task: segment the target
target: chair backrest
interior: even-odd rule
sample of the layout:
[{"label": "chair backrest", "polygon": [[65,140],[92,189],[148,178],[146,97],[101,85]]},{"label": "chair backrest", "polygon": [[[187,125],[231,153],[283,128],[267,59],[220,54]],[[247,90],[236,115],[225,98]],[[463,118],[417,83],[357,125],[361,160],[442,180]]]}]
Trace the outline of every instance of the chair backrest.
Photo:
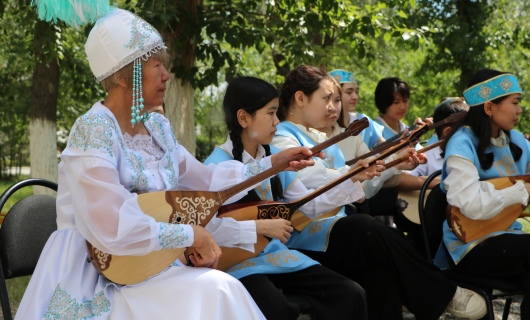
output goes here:
[{"label": "chair backrest", "polygon": [[[0,229],[0,256],[5,279],[32,274],[34,270],[42,250],[49,236],[57,229],[56,218],[56,199],[48,195],[30,195],[17,202],[9,211],[4,220]],[[0,198],[0,211],[6,200],[17,190],[23,187],[31,185],[39,185],[48,187],[56,191],[58,186],[54,183],[43,179],[27,179],[16,184],[7,189]]]},{"label": "chair backrest", "polygon": [[446,216],[447,202],[445,193],[441,190],[439,185],[434,186],[426,198],[426,196],[429,184],[438,176],[441,174],[441,170],[437,170],[428,177],[421,188],[418,201],[418,209],[422,228],[425,251],[425,257],[431,262],[441,242],[443,234],[442,226]]},{"label": "chair backrest", "polygon": [[[56,218],[56,202],[54,197],[47,195],[31,195],[20,200],[8,211],[0,229],[0,265],[0,301],[4,320],[12,320],[11,308],[5,279],[28,275],[33,273],[43,248],[50,235],[57,229]],[[6,202],[15,192],[24,187],[39,185],[57,191],[57,183],[45,179],[31,178],[16,183],[9,187],[0,197],[0,210],[1,212]]]}]

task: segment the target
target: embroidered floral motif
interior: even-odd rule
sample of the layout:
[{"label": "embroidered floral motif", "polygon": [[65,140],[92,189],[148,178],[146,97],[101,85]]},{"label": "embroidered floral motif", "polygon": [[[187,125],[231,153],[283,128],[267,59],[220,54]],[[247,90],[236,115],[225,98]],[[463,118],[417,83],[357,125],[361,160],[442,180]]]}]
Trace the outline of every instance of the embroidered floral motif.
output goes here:
[{"label": "embroidered floral motif", "polygon": [[492,166],[497,170],[500,176],[512,176],[517,175],[518,171],[518,170],[514,161],[512,157],[508,157],[505,155],[503,155],[502,159],[501,159],[494,161]]},{"label": "embroidered floral motif", "polygon": [[89,149],[101,149],[106,151],[110,157],[114,157],[113,146],[113,138],[112,121],[108,115],[87,114],[81,117],[77,120],[69,139],[68,144],[69,147],[77,147],[85,151]]},{"label": "embroidered floral motif", "polygon": [[184,243],[189,239],[188,235],[184,233],[184,228],[178,224],[162,223],[161,224],[159,236],[159,242],[163,249],[169,249],[180,248],[184,247]]},{"label": "embroidered floral motif", "polygon": [[489,97],[491,93],[492,89],[486,86],[482,86],[480,89],[478,94],[483,98],[487,100]]},{"label": "embroidered floral motif", "polygon": [[310,234],[315,234],[322,230],[322,221],[317,221],[315,222],[310,224],[309,226],[309,230]]},{"label": "embroidered floral motif", "polygon": [[66,292],[57,286],[53,294],[49,305],[43,317],[46,319],[65,320],[77,319],[75,320],[89,319],[110,311],[110,302],[104,295],[103,290],[97,293],[92,300],[84,301],[79,303]]},{"label": "embroidered floral motif", "polygon": [[158,32],[148,23],[142,19],[136,16],[132,22],[131,27],[131,38],[128,44],[125,45],[126,48],[143,50],[145,45],[146,40],[150,39],[152,33],[154,33],[160,36]]},{"label": "embroidered floral motif", "polygon": [[289,263],[289,260],[293,260],[291,261],[296,262],[298,261],[298,257],[288,250],[284,250],[279,252],[268,254],[267,255],[267,262],[272,264],[276,266],[280,266]]},{"label": "embroidered floral motif", "polygon": [[168,178],[168,182],[170,183],[170,189],[177,189],[178,185],[178,177],[177,173],[175,169],[175,165],[172,157],[168,154],[167,158],[166,156],[167,162],[167,166],[163,167],[170,173],[167,174]]},{"label": "embroidered floral motif", "polygon": [[261,164],[261,163],[257,161],[246,165],[246,169],[245,176],[248,178],[252,177],[264,171],[265,169]]},{"label": "embroidered floral motif", "polygon": [[238,264],[237,264],[226,271],[228,273],[237,271],[250,267],[256,266],[256,263],[249,260],[246,260],[242,262]]},{"label": "embroidered floral motif", "polygon": [[327,167],[327,168],[334,169],[334,160],[335,160],[333,155],[330,154],[332,153],[326,153],[326,155],[325,159],[323,159],[324,162]]},{"label": "embroidered floral motif", "polygon": [[457,241],[453,241],[449,244],[448,249],[448,250],[452,252],[453,251],[454,251],[459,247],[465,244],[465,243],[459,240],[455,240]]},{"label": "embroidered floral motif", "polygon": [[505,91],[508,91],[512,86],[513,85],[509,78],[504,78],[502,82],[501,81],[500,85]]},{"label": "embroidered floral motif", "polygon": [[164,132],[162,125],[159,121],[154,121],[154,117],[150,117],[146,123],[147,126],[153,138],[159,143],[162,148],[167,148],[167,152],[171,153],[172,151],[173,153],[173,146],[177,143],[170,144],[165,135]]},{"label": "embroidered floral motif", "polygon": [[258,194],[261,200],[272,200],[272,194],[270,194],[271,188],[269,180],[267,179],[266,181],[262,182],[263,183],[259,186],[255,188],[255,190]]}]

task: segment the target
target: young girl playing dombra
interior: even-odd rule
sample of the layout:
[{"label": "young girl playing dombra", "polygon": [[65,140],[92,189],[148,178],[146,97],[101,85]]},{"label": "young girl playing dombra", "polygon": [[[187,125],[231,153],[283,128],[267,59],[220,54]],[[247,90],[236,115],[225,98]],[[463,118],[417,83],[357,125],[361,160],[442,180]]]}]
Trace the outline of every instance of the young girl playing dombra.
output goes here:
[{"label": "young girl playing dombra", "polygon": [[[446,141],[441,188],[446,191],[448,204],[460,209],[464,216],[477,220],[491,219],[499,214],[506,208],[515,204],[528,205],[530,185],[519,179],[513,186],[498,190],[487,180],[500,177],[530,174],[530,144],[523,134],[514,129],[523,110],[520,104],[522,91],[516,77],[512,74],[489,69],[484,69],[475,73],[463,94],[469,107],[467,115],[459,125],[454,127]],[[506,230],[491,233],[477,240],[466,243],[460,240],[445,221],[443,228],[443,246],[439,251],[435,260],[436,264],[444,269],[450,267],[460,274],[504,279],[509,278],[522,285],[524,296],[521,305],[521,319],[530,319],[530,263],[530,235],[523,232],[520,223],[516,221]]]},{"label": "young girl playing dombra", "polygon": [[[287,243],[288,247],[302,252],[326,266],[357,282],[365,289],[370,319],[402,319],[402,309],[403,305],[419,319],[437,319],[446,310],[459,317],[478,319],[486,313],[486,307],[483,298],[474,292],[458,287],[439,270],[423,259],[399,231],[382,224],[368,215],[362,214],[345,215],[342,209],[336,216],[313,222],[300,232],[294,230]],[[299,66],[288,74],[280,92],[279,116],[282,121],[277,127],[277,131],[272,144],[280,149],[295,146],[312,146],[325,138],[325,134],[316,132],[312,128],[324,127],[332,109],[333,80],[324,69],[308,66]],[[302,169],[297,177],[309,188],[318,188],[350,168],[344,164],[344,159],[340,150],[326,150],[326,159],[317,159],[313,170]]]},{"label": "young girl playing dombra", "polygon": [[367,118],[369,125],[367,128],[362,131],[360,135],[368,148],[373,149],[376,145],[385,141],[382,134],[384,129],[384,127],[374,121],[366,115],[355,110],[359,100],[359,86],[353,73],[342,69],[336,69],[330,72],[330,75],[336,79],[340,85],[341,89],[341,94],[342,110],[339,118],[343,119],[344,124],[347,126],[354,121],[358,119]]},{"label": "young girl playing dombra", "polygon": [[[267,319],[296,319],[299,313],[296,305],[289,303],[284,294],[294,293],[305,296],[310,300],[315,319],[368,319],[364,290],[353,281],[322,266],[318,262],[295,250],[288,249],[285,244],[293,229],[289,221],[281,219],[246,221],[236,221],[230,218],[212,219],[207,228],[221,245],[230,246],[237,244],[242,248],[245,242],[250,246],[247,250],[253,250],[256,234],[266,236],[272,239],[262,252],[255,257],[242,262],[230,268],[227,272],[241,281],[256,302]],[[257,161],[273,152],[268,144],[272,139],[279,121],[276,115],[278,107],[278,91],[270,84],[260,79],[251,77],[242,77],[232,80],[228,85],[223,102],[226,123],[230,134],[226,142],[216,148],[206,160],[204,164],[217,163],[235,159],[247,164]],[[292,201],[301,198],[310,192],[296,177],[296,173],[289,172],[264,181],[260,186],[249,192],[247,196],[238,202],[268,200],[277,200]],[[348,190],[356,187],[352,180],[348,179],[340,185],[323,194],[301,207],[302,211],[310,217],[314,218],[319,214],[334,209],[337,203],[348,203],[359,197]],[[369,178],[373,173],[359,175],[364,179]]]}]

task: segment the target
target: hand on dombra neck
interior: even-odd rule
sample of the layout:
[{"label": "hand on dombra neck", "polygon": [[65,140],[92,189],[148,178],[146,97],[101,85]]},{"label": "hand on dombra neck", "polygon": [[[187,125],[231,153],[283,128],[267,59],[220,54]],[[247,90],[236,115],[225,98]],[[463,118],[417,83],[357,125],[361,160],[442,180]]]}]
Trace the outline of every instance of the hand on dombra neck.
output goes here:
[{"label": "hand on dombra neck", "polygon": [[270,238],[274,238],[279,239],[283,243],[287,242],[287,241],[291,235],[293,228],[290,221],[283,219],[265,219],[263,220],[256,220],[256,233],[259,235],[263,235]]},{"label": "hand on dombra neck", "polygon": [[[301,153],[307,156],[319,157],[324,160],[325,156],[323,152],[313,155],[309,147],[293,147],[284,150],[271,156],[271,165],[274,166],[277,164],[287,160]],[[289,168],[285,169],[288,171],[297,171],[303,169],[308,166],[313,166],[316,162],[311,158],[305,160],[295,161],[291,161],[289,164]]]},{"label": "hand on dombra neck", "polygon": [[412,170],[418,166],[419,164],[423,164],[427,163],[427,159],[425,155],[421,153],[417,153],[415,148],[411,147],[409,147],[399,151],[396,155],[396,158],[400,158],[406,156],[407,154],[409,155],[409,159],[400,163],[396,165],[396,169],[401,170]]},{"label": "hand on dombra neck", "polygon": [[428,117],[424,119],[424,120],[418,117],[419,118],[416,118],[413,124],[414,125],[421,126],[419,125],[427,124],[429,125],[433,123],[433,119],[432,117]]},{"label": "hand on dombra neck", "polygon": [[357,170],[360,166],[366,168],[357,174],[352,177],[353,182],[359,181],[370,180],[376,176],[380,176],[382,171],[386,170],[385,169],[383,160],[377,160],[376,163],[369,166],[368,164],[369,160],[365,159],[361,159],[357,163],[350,167],[350,171]]},{"label": "hand on dombra neck", "polygon": [[208,231],[202,227],[196,225],[192,225],[194,233],[194,241],[190,249],[192,250],[191,254],[188,253],[190,259],[194,266],[199,267],[203,267],[216,268],[221,254],[221,250],[219,246]]}]

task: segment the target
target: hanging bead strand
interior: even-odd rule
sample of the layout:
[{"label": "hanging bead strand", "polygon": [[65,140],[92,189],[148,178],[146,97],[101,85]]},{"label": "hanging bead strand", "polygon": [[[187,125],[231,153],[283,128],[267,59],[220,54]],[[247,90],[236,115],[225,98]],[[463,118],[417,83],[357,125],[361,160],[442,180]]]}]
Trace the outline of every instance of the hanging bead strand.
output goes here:
[{"label": "hanging bead strand", "polygon": [[133,81],[132,96],[131,119],[131,123],[133,126],[137,123],[141,122],[145,122],[149,117],[149,113],[145,112],[143,115],[139,115],[144,108],[144,101],[142,93],[142,68],[140,59],[139,58],[134,61],[133,70]]}]

